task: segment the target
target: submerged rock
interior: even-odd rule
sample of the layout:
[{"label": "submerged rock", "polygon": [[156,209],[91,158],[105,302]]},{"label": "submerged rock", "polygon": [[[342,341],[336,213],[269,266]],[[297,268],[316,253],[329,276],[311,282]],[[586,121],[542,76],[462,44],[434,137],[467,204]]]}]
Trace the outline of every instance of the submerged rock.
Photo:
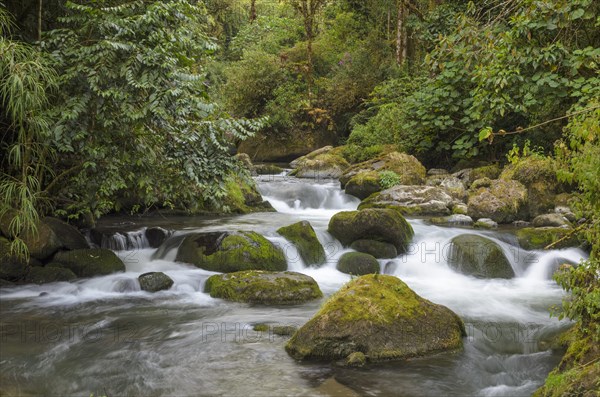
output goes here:
[{"label": "submerged rock", "polygon": [[239,302],[272,305],[278,305],[297,304],[316,299],[321,298],[322,294],[315,280],[308,276],[300,273],[288,272],[243,271],[233,273],[210,276],[205,285],[205,292],[209,293],[211,297],[224,299]]},{"label": "submerged rock", "polygon": [[338,213],[332,217],[329,223],[328,231],[344,245],[347,246],[356,240],[367,239],[371,239],[388,243],[394,245],[399,253],[405,252],[411,239],[415,233],[410,225],[398,211],[391,209],[376,209],[374,208],[357,211],[348,211]]},{"label": "submerged rock", "polygon": [[177,252],[176,261],[189,263],[206,270],[225,273],[235,272],[245,270],[259,270],[282,271],[287,269],[287,262],[283,251],[264,237],[254,232],[210,232],[191,234],[184,239]]},{"label": "submerged rock", "polygon": [[318,238],[311,224],[307,221],[303,221],[278,229],[277,232],[295,245],[302,259],[306,265],[313,265],[320,266],[326,262],[326,256],[325,251]]},{"label": "submerged rock", "polygon": [[341,272],[348,274],[355,275],[375,274],[380,272],[380,267],[376,258],[369,254],[358,252],[349,252],[342,255],[339,260],[336,268]]},{"label": "submerged rock", "polygon": [[359,252],[369,254],[378,259],[390,258],[394,258],[399,255],[395,246],[391,244],[379,241],[367,239],[361,239],[353,242],[349,247]]},{"label": "submerged rock", "polygon": [[325,303],[318,313],[295,333],[286,345],[286,351],[293,357],[299,360],[311,359],[324,360],[333,360],[351,358],[353,353],[362,353],[368,361],[396,360],[422,356],[442,351],[458,349],[462,346],[462,338],[465,334],[464,325],[459,317],[448,308],[433,303],[420,297],[403,282],[396,277],[383,275],[366,275],[353,280],[343,287]]},{"label": "submerged rock", "polygon": [[504,254],[501,248],[493,241],[489,239],[478,235],[470,234],[463,234],[452,239],[449,251],[449,266],[461,273],[477,277],[490,278],[511,278],[516,276],[508,259]]},{"label": "submerged rock", "polygon": [[80,249],[82,250],[63,251],[59,252],[54,256],[53,261],[65,268],[70,269],[73,273],[79,277],[93,277],[107,275],[119,272],[123,272],[126,270],[124,264],[121,260],[113,251],[106,249]]},{"label": "submerged rock", "polygon": [[499,223],[510,223],[520,218],[526,210],[527,192],[526,188],[519,182],[511,180],[493,180],[486,178],[475,180],[471,186],[468,201],[468,215],[475,219],[484,218],[489,218]]},{"label": "submerged rock", "polygon": [[517,238],[520,246],[525,249],[529,250],[538,249],[543,249],[553,243],[558,242],[557,244],[552,247],[555,249],[560,249],[579,246],[580,242],[575,233],[572,233],[573,229],[562,227],[540,227],[538,228],[524,228],[517,231]]},{"label": "submerged rock", "polygon": [[144,291],[151,292],[156,292],[170,289],[175,282],[167,275],[161,272],[149,272],[142,274],[137,278],[140,284],[140,288]]},{"label": "submerged rock", "polygon": [[450,214],[456,200],[443,188],[430,186],[412,186],[398,185],[373,195],[369,197],[360,204],[359,209],[372,208],[393,208],[405,215],[446,215]]}]

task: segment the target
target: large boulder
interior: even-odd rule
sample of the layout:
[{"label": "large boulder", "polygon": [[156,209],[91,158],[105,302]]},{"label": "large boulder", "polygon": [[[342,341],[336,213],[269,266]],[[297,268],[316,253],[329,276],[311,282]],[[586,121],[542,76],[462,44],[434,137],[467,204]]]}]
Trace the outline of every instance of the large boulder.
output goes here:
[{"label": "large boulder", "polygon": [[167,275],[161,272],[150,272],[139,275],[138,279],[140,287],[143,291],[152,292],[156,292],[170,289],[174,283],[173,279],[172,279]]},{"label": "large boulder", "polygon": [[468,202],[468,215],[475,219],[484,218],[489,218],[499,223],[510,223],[524,217],[526,213],[527,189],[519,182],[512,180],[505,180],[501,179],[493,180],[486,178],[475,180],[470,188]]},{"label": "large boulder", "polygon": [[245,270],[259,270],[282,271],[287,269],[287,262],[283,251],[264,237],[254,232],[211,232],[191,234],[184,239],[178,250],[176,261],[191,263],[202,269],[224,273],[235,272]]},{"label": "large boulder", "polygon": [[388,208],[392,207],[405,215],[446,215],[451,214],[455,201],[451,195],[444,189],[440,187],[426,186],[414,186],[398,185],[372,195],[360,204],[359,209],[370,208]]},{"label": "large boulder", "polygon": [[102,276],[125,271],[125,265],[117,255],[112,250],[100,249],[86,249],[67,251],[60,251],[53,257],[53,262],[59,264],[63,267],[69,269],[79,277],[91,277]]},{"label": "large boulder", "polygon": [[374,240],[366,239],[360,239],[362,240],[357,240],[351,243],[350,248],[351,248],[359,252],[368,254],[378,259],[390,258],[394,258],[399,255],[395,246],[391,244]]},{"label": "large boulder", "polygon": [[391,152],[364,162],[356,164],[346,170],[340,178],[340,182],[343,189],[353,177],[362,172],[369,171],[392,171],[399,175],[401,185],[419,185],[425,183],[426,171],[425,167],[413,156],[403,153],[395,152]]},{"label": "large boulder", "polygon": [[36,232],[31,232],[25,233],[23,240],[27,247],[31,256],[40,260],[44,260],[50,257],[60,249],[63,245],[61,241],[53,229],[47,224],[43,222],[39,222],[36,229]]},{"label": "large boulder", "polygon": [[352,177],[345,185],[345,193],[356,197],[362,200],[368,197],[372,194],[382,190],[379,173],[375,171],[362,171]]},{"label": "large boulder", "polygon": [[75,227],[55,218],[50,217],[46,217],[41,221],[50,227],[60,242],[62,248],[69,250],[84,249],[91,248],[88,242],[81,232]]},{"label": "large boulder", "polygon": [[43,284],[55,282],[66,282],[74,280],[78,277],[69,269],[59,267],[51,266],[45,267],[32,267],[28,275],[27,276],[26,281],[31,283],[38,284]]},{"label": "large boulder", "polygon": [[298,250],[299,254],[306,265],[313,265],[320,266],[326,262],[326,256],[324,248],[319,241],[313,228],[308,221],[303,221],[278,229],[277,232],[293,244],[295,245]]},{"label": "large boulder", "polygon": [[506,180],[515,180],[523,184],[527,189],[527,198],[526,209],[530,218],[534,218],[539,215],[547,213],[554,209],[555,196],[562,191],[562,187],[557,178],[556,170],[558,169],[558,165],[554,159],[548,157],[536,156],[529,156],[521,159],[514,164],[510,164],[504,168],[499,178]]},{"label": "large boulder", "polygon": [[252,169],[253,173],[257,175],[276,175],[281,174],[284,170],[284,169],[274,164],[257,164],[252,167]]},{"label": "large boulder", "polygon": [[289,272],[244,271],[226,274],[215,275],[208,278],[205,285],[205,292],[209,293],[213,298],[220,298],[233,301],[258,304],[279,305],[297,304],[320,298],[323,296],[315,280],[308,276],[299,273]]},{"label": "large boulder", "polygon": [[368,361],[397,360],[422,356],[448,350],[454,350],[462,347],[462,338],[465,334],[464,324],[458,316],[445,306],[438,305],[420,297],[403,282],[394,276],[378,275],[365,275],[351,281],[329,299],[315,316],[295,333],[286,345],[286,351],[296,359],[336,360],[346,358],[356,352],[363,353]]},{"label": "large boulder", "polygon": [[268,201],[265,201],[259,191],[255,181],[252,179],[244,178],[237,176],[230,176],[226,182],[225,187],[226,191],[225,200],[225,205],[228,207],[230,212],[243,214],[253,212],[269,212],[274,210]]},{"label": "large boulder", "polygon": [[410,225],[399,212],[393,209],[376,209],[374,208],[357,211],[348,211],[338,213],[332,217],[329,223],[328,231],[344,245],[347,246],[357,240],[366,239],[370,239],[389,243],[395,246],[399,253],[405,252],[411,239],[415,233]]},{"label": "large boulder", "polygon": [[581,242],[571,228],[559,227],[539,227],[535,228],[524,228],[517,231],[517,238],[520,246],[525,249],[529,250],[538,249],[543,249],[551,244],[556,243],[553,247],[555,249],[560,249],[579,246]]},{"label": "large boulder", "polygon": [[341,272],[353,275],[360,275],[380,273],[380,265],[376,258],[369,254],[358,252],[349,252],[342,255],[339,260],[336,267]]},{"label": "large boulder", "polygon": [[452,268],[461,273],[477,277],[490,278],[513,278],[515,274],[509,261],[500,247],[493,241],[489,239],[478,235],[470,234],[463,234],[452,239],[448,255],[448,263]]},{"label": "large boulder", "polygon": [[10,242],[6,239],[0,236],[0,278],[9,281],[19,281],[25,278],[29,271],[30,266],[22,260],[19,259],[10,253]]},{"label": "large boulder", "polygon": [[329,146],[320,149],[293,161],[290,165],[295,169],[289,174],[301,178],[330,179],[337,179],[350,165],[333,147]]}]

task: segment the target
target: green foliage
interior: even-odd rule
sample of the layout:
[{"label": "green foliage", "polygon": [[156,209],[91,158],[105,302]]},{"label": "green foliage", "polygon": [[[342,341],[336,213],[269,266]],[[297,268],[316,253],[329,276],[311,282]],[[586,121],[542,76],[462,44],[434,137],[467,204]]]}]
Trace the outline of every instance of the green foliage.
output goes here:
[{"label": "green foliage", "polygon": [[64,27],[51,33],[42,46],[52,52],[58,69],[63,71],[60,82],[60,95],[56,99],[55,116],[58,120],[52,132],[58,151],[67,159],[60,164],[63,180],[60,186],[54,185],[53,193],[65,201],[67,213],[91,211],[97,216],[110,211],[131,208],[136,204],[184,207],[195,212],[206,206],[219,208],[225,193],[225,179],[237,163],[227,154],[231,139],[243,139],[259,127],[261,123],[231,118],[220,110],[208,97],[204,64],[217,47],[206,32],[210,19],[203,5],[182,0],[146,2],[129,2],[115,6],[103,1],[89,5],[67,2],[68,14],[59,20]]},{"label": "green foliage", "polygon": [[44,177],[52,176],[47,163],[53,157],[53,151],[49,145],[51,119],[46,112],[48,104],[48,94],[55,87],[57,76],[46,55],[29,45],[10,38],[11,19],[4,10],[0,9],[0,76],[0,125],[3,129],[3,138],[0,147],[1,168],[0,177],[0,217],[6,216],[10,217],[9,232],[14,239],[11,244],[11,252],[18,257],[28,259],[28,250],[23,240],[24,234],[36,234],[39,215],[48,209],[43,190]]},{"label": "green foliage", "polygon": [[544,158],[543,152],[543,148],[538,147],[534,148],[531,148],[531,140],[527,139],[524,144],[522,150],[517,144],[513,144],[513,148],[509,151],[506,156],[509,162],[514,165],[518,164],[521,160],[530,157]]},{"label": "green foliage", "polygon": [[383,189],[387,189],[397,185],[400,185],[402,183],[401,178],[396,172],[392,171],[383,171],[379,172],[379,182],[381,186]]}]

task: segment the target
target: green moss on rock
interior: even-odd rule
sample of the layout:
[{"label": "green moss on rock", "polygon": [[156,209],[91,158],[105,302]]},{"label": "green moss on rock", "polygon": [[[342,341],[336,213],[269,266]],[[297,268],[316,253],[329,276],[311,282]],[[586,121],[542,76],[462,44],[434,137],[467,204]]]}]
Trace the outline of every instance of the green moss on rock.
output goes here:
[{"label": "green moss on rock", "polygon": [[341,272],[353,275],[362,275],[380,273],[380,266],[376,258],[369,254],[358,252],[349,252],[342,255],[339,260],[336,267]]},{"label": "green moss on rock", "polygon": [[293,272],[284,272],[280,273],[260,271],[244,271],[212,276],[205,283],[205,292],[209,293],[213,298],[219,298],[237,302],[272,305],[283,305],[296,304],[320,298],[322,294],[316,282],[309,276]]},{"label": "green moss on rock", "polygon": [[390,258],[394,258],[399,255],[395,246],[391,244],[374,240],[366,239],[361,239],[353,242],[349,247],[359,252],[369,254],[378,259]]},{"label": "green moss on rock", "polygon": [[302,178],[313,178],[318,179],[337,178],[351,165],[340,155],[334,154],[327,152],[311,157],[307,157],[299,159],[294,170],[290,175]]},{"label": "green moss on rock", "polygon": [[368,197],[372,194],[382,190],[379,173],[375,171],[363,171],[352,177],[345,185],[345,193],[356,197],[362,200]]},{"label": "green moss on rock", "polygon": [[525,249],[529,250],[536,249],[543,249],[547,246],[560,240],[569,235],[571,236],[561,241],[554,246],[555,249],[559,249],[579,246],[580,242],[576,235],[572,233],[572,228],[554,227],[539,227],[537,228],[524,228],[517,231],[517,238],[520,246]]},{"label": "green moss on rock", "polygon": [[78,277],[69,269],[51,266],[45,267],[32,267],[27,277],[26,281],[31,283],[38,284],[42,284],[56,282],[66,282],[74,280]]},{"label": "green moss on rock", "polygon": [[487,178],[474,181],[471,187],[468,200],[468,215],[475,219],[484,218],[489,218],[499,223],[509,223],[526,216],[527,189],[519,182],[512,180],[491,180]]},{"label": "green moss on rock", "polygon": [[54,257],[53,261],[70,270],[79,277],[93,277],[107,275],[114,273],[126,271],[125,266],[119,257],[113,251],[106,249],[81,249],[83,250],[62,251],[58,252]]},{"label": "green moss on rock", "polygon": [[392,171],[399,175],[401,184],[406,185],[420,185],[425,183],[426,173],[426,169],[414,156],[394,151],[364,162],[356,164],[346,169],[340,179],[343,188],[349,182],[351,178],[362,172],[369,171]]},{"label": "green moss on rock", "polygon": [[328,231],[344,245],[347,246],[357,240],[368,239],[385,242],[394,245],[399,253],[405,252],[411,239],[415,233],[410,225],[399,212],[393,209],[384,209],[374,208],[355,211],[340,212],[333,216],[329,222]]},{"label": "green moss on rock", "polygon": [[223,232],[215,232],[213,233],[198,233],[187,236],[183,241],[178,250],[176,261],[191,263],[202,269],[225,273],[236,272],[246,270],[258,270],[281,271],[287,269],[287,262],[283,251],[257,232],[237,232],[233,233]]},{"label": "green moss on rock", "polygon": [[353,280],[347,284],[328,300],[314,317],[294,334],[286,346],[286,351],[293,357],[300,360],[308,359],[331,360],[345,358],[356,352],[363,353],[369,361],[395,360],[426,355],[441,351],[459,349],[462,345],[462,338],[465,334],[464,325],[458,316],[446,307],[438,305],[420,297],[403,282],[396,277],[383,275],[366,275]]},{"label": "green moss on rock", "polygon": [[487,238],[473,234],[463,234],[452,239],[449,254],[449,266],[461,273],[477,277],[492,278],[513,278],[515,274],[509,261],[504,254],[501,248],[493,241]]},{"label": "green moss on rock", "polygon": [[264,201],[253,179],[246,179],[236,176],[232,176],[226,181],[225,188],[226,189],[225,204],[230,212],[235,213],[244,214],[254,212],[272,212],[274,210],[267,201]]},{"label": "green moss on rock", "polygon": [[313,265],[320,266],[326,262],[326,256],[324,248],[319,241],[313,228],[308,221],[303,221],[278,229],[277,232],[296,246],[301,257],[306,265]]},{"label": "green moss on rock", "polygon": [[143,291],[152,292],[156,292],[169,289],[173,286],[174,282],[169,276],[161,272],[149,272],[140,275],[138,279],[140,287]]}]

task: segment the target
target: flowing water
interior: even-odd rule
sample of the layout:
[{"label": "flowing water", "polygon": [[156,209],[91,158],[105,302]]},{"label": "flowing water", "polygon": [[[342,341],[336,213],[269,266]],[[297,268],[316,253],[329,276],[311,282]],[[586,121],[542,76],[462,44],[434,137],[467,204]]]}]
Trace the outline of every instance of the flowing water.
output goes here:
[{"label": "flowing water", "polygon": [[[450,307],[464,319],[468,333],[461,351],[401,362],[373,365],[363,369],[344,369],[328,363],[297,363],[283,351],[287,338],[251,329],[255,323],[302,325],[319,309],[322,300],[292,307],[269,307],[223,302],[203,293],[203,283],[213,273],[174,261],[177,245],[186,233],[211,230],[255,230],[285,249],[290,269],[313,276],[326,295],[332,294],[351,278],[334,269],[339,255],[348,251],[326,232],[328,221],[335,212],[355,209],[359,201],[341,192],[337,182],[299,180],[282,175],[260,179],[261,192],[279,212],[216,218],[121,219],[113,221],[114,230],[131,230],[105,237],[102,244],[116,251],[126,264],[126,273],[68,283],[2,288],[0,294],[0,395],[87,396],[91,395],[182,396],[206,395],[249,396],[281,395],[322,396],[335,395],[466,396],[530,396],[561,357],[550,350],[546,342],[569,325],[550,317],[548,307],[561,303],[562,291],[549,277],[560,261],[576,262],[586,254],[576,249],[545,252],[518,250],[512,234],[432,226],[421,220],[410,220],[416,234],[408,253],[392,260],[381,260],[382,271],[397,276],[424,298]],[[499,243],[511,261],[517,277],[510,280],[484,280],[456,273],[447,266],[448,242],[464,232],[484,235]],[[276,233],[277,228],[301,220],[310,220],[326,250],[329,262],[320,269],[306,268],[294,248]],[[176,281],[171,290],[153,294],[141,291],[136,277],[147,271],[163,271]],[[151,223],[176,231],[160,250],[149,249],[142,230]]]}]

